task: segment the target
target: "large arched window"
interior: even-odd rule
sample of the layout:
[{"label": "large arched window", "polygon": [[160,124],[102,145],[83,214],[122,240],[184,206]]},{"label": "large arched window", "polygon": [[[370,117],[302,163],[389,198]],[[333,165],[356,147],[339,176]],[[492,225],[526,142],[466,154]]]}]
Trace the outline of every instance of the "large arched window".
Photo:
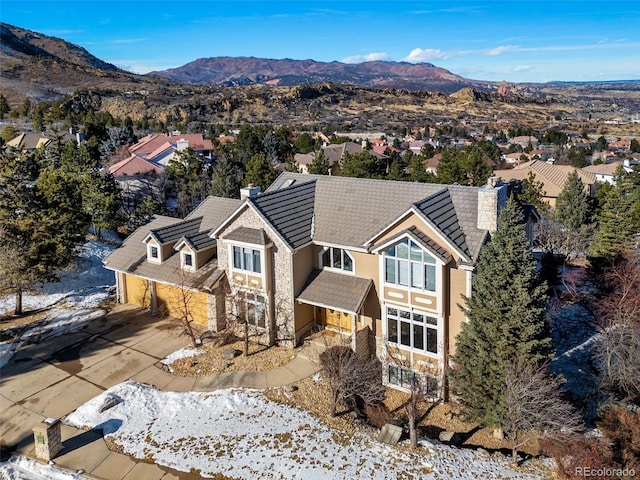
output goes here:
[{"label": "large arched window", "polygon": [[385,283],[416,288],[429,291],[436,291],[436,262],[434,257],[412,240],[406,238],[384,250]]}]

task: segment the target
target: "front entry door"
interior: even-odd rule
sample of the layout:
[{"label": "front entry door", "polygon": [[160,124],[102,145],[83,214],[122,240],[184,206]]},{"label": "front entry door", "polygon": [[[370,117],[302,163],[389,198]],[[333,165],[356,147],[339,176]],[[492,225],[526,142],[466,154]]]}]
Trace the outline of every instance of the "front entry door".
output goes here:
[{"label": "front entry door", "polygon": [[329,309],[324,309],[325,313],[325,325],[331,327],[341,329],[347,331],[351,331],[351,314],[337,310]]}]

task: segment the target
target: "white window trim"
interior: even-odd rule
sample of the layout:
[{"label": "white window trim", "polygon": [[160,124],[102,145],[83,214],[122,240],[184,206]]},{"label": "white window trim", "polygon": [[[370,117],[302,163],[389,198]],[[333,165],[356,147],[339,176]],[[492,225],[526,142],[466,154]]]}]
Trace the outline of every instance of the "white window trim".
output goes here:
[{"label": "white window trim", "polygon": [[[442,315],[437,315],[432,312],[406,305],[398,305],[385,302],[383,305],[383,337],[386,344],[398,349],[411,352],[428,357],[442,360],[444,353],[443,349],[444,321]],[[436,319],[436,325],[424,326],[425,330],[423,334],[425,343],[427,342],[426,328],[435,329],[437,333],[436,344],[436,354],[425,349],[419,349],[411,346],[407,346],[399,342],[392,342],[389,340],[388,321],[388,312],[387,308],[391,308],[408,311],[426,316],[431,317]],[[398,338],[400,338],[400,325],[398,325]]]},{"label": "white window trim", "polygon": [[[264,246],[237,242],[229,243],[228,248],[228,257],[229,255],[228,263],[230,272],[238,272],[249,275],[256,276],[263,278],[265,277],[266,258],[265,254],[266,250]],[[248,249],[260,252],[260,272],[255,272],[252,270],[247,270],[240,268],[236,268],[234,265],[234,247],[238,247],[242,249]],[[252,259],[252,265],[253,263],[253,257]]]},{"label": "white window trim", "polygon": [[[318,255],[318,265],[323,269],[335,272],[351,275],[355,275],[356,265],[355,260],[353,256],[348,250],[341,247],[335,247],[327,246],[322,249]],[[331,249],[338,250],[342,252],[343,256],[344,254],[348,255],[351,260],[353,269],[350,271],[345,269],[332,267],[333,266],[325,266],[323,263],[323,257],[324,253]]]},{"label": "white window trim", "polygon": [[[190,250],[184,251],[186,250],[181,250],[180,252],[181,266],[182,269],[194,272],[196,271],[196,254]],[[187,255],[191,255],[192,265],[188,265],[186,262],[186,257]]]},{"label": "white window trim", "polygon": [[[147,244],[147,259],[150,263],[161,264],[162,262],[162,247],[154,242],[150,242],[148,243]],[[152,254],[152,249],[156,247],[158,253],[157,257],[153,257]]]},{"label": "white window trim", "polygon": [[[406,235],[391,242],[379,250],[381,259],[380,263],[382,284],[396,288],[408,290],[421,293],[437,295],[442,290],[441,286],[442,282],[442,269],[444,264],[433,252],[426,248],[410,236]],[[411,284],[411,271],[410,244],[409,247],[409,254],[406,260],[408,263],[408,285],[402,285],[399,283],[391,283],[386,281],[386,258],[394,258],[396,265],[399,257],[386,257],[384,252],[389,248],[401,242],[405,239],[416,244],[422,251],[427,253],[434,258],[434,263],[419,262],[423,265],[423,276],[424,274],[424,265],[433,265],[435,272],[435,290],[429,290],[425,288],[416,287]]]}]

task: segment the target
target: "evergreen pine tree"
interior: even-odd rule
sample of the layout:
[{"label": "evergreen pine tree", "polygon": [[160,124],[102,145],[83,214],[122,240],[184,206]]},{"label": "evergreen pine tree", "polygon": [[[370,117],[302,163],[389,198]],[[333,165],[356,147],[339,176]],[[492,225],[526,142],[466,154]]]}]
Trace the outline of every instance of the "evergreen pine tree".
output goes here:
[{"label": "evergreen pine tree", "polygon": [[556,201],[555,218],[567,228],[571,232],[578,232],[582,226],[590,222],[591,218],[590,206],[588,197],[584,189],[584,185],[576,171],[574,170],[568,176],[564,186]]},{"label": "evergreen pine tree", "polygon": [[262,191],[266,190],[276,178],[278,174],[277,170],[273,166],[262,154],[254,154],[248,162],[245,178],[245,185],[251,184],[261,187]]},{"label": "evergreen pine tree", "polygon": [[236,174],[234,166],[224,154],[219,160],[213,172],[212,184],[209,193],[214,196],[230,198],[238,198],[239,196],[240,183]]},{"label": "evergreen pine tree", "polygon": [[615,185],[605,193],[604,201],[598,213],[597,220],[597,228],[592,242],[589,249],[589,254],[595,261],[615,259],[624,251],[633,247],[633,235],[640,232],[640,171],[639,167],[634,167],[631,172],[625,172],[620,166],[615,176]]},{"label": "evergreen pine tree", "polygon": [[522,180],[522,193],[518,195],[518,200],[523,203],[535,206],[539,213],[547,212],[549,204],[544,201],[543,198],[546,192],[543,189],[543,183],[537,180],[536,179],[536,173],[530,170],[526,179]]},{"label": "evergreen pine tree", "polygon": [[401,181],[406,180],[407,176],[398,159],[394,159],[391,164],[387,175],[387,179]]},{"label": "evergreen pine tree", "polygon": [[0,157],[0,203],[0,287],[16,294],[15,314],[22,314],[22,292],[39,281],[56,280],[56,270],[66,266],[72,259],[77,247],[85,241],[88,219],[82,208],[81,184],[78,176],[61,168],[43,170],[34,174],[29,172],[29,163],[12,155],[2,153]]},{"label": "evergreen pine tree", "polygon": [[454,357],[455,364],[452,380],[453,389],[465,407],[469,418],[483,426],[499,427],[504,414],[503,385],[505,364],[519,357],[523,357],[539,363],[549,359],[551,345],[544,317],[546,298],[546,286],[539,281],[524,224],[522,210],[511,198],[500,213],[497,231],[481,250],[476,272],[473,278],[472,296],[466,299],[466,311],[469,321],[464,324],[457,338],[457,351]]},{"label": "evergreen pine tree", "polygon": [[329,162],[325,155],[323,149],[319,149],[315,154],[313,159],[311,163],[308,167],[308,174],[328,175],[330,168]]}]

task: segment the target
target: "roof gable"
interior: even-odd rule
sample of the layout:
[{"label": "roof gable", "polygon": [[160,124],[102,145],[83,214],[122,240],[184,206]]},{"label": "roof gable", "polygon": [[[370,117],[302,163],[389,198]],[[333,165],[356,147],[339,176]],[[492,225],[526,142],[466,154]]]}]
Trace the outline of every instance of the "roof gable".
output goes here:
[{"label": "roof gable", "polygon": [[150,230],[148,234],[143,241],[147,242],[149,238],[153,238],[158,243],[162,245],[176,241],[183,237],[193,235],[199,232],[199,228],[203,217],[198,217],[188,220],[182,221],[178,223]]},{"label": "roof gable", "polygon": [[[412,209],[424,219],[434,217],[428,224],[443,236],[461,256],[475,258],[486,235],[486,231],[477,229],[478,187],[457,186],[331,176],[300,174],[287,172],[280,175],[267,191],[269,193],[280,190],[284,191],[288,185],[311,179],[316,182],[312,231],[313,242],[353,248],[366,249],[377,236],[404,216]],[[420,209],[413,204],[420,204]]]},{"label": "roof gable", "polygon": [[247,199],[284,240],[290,248],[295,249],[308,243],[312,240],[312,228],[313,224],[316,187],[316,182],[312,181],[302,183],[294,183],[287,187],[279,190],[273,190]]},{"label": "roof gable", "polygon": [[465,235],[458,221],[458,216],[448,189],[444,189],[412,205],[434,227],[466,257],[470,258],[470,252],[466,240]]}]

